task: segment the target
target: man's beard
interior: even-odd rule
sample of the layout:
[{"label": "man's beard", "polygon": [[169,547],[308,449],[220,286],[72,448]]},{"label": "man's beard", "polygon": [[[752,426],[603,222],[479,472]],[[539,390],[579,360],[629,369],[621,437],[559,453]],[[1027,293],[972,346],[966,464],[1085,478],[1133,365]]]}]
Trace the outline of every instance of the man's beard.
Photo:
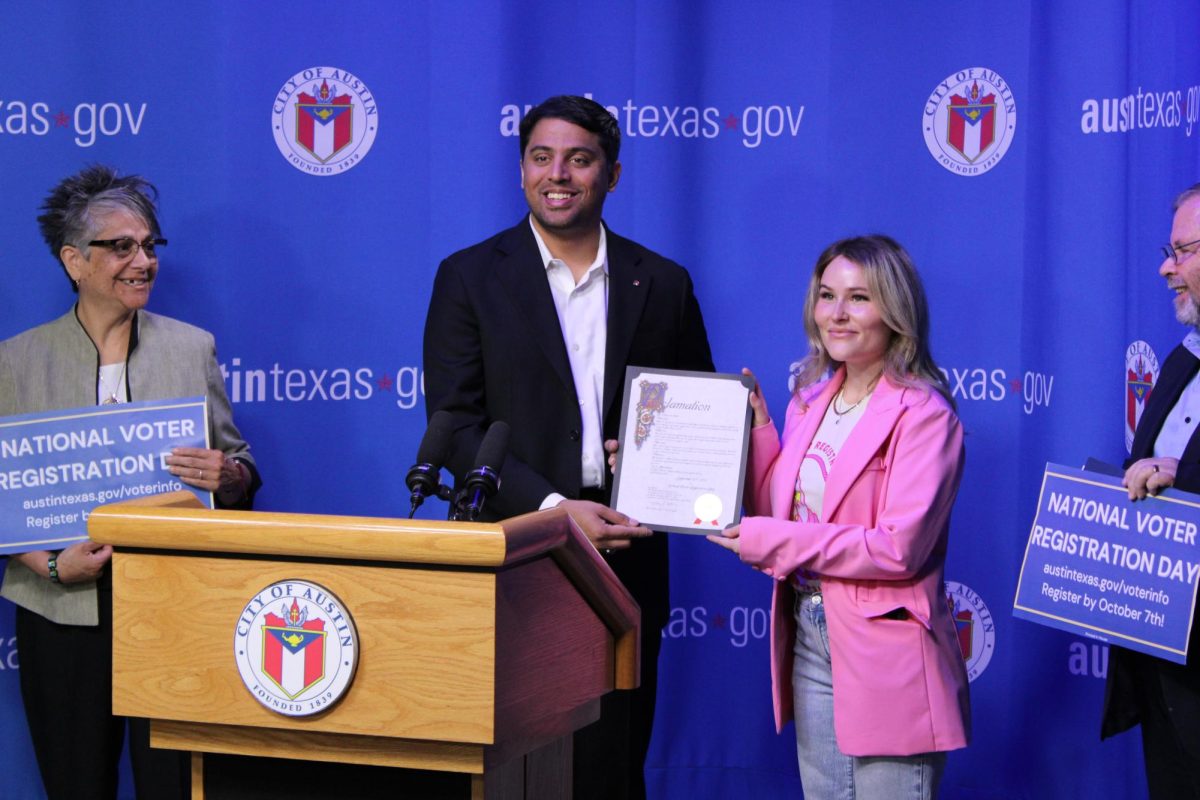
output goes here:
[{"label": "man's beard", "polygon": [[1200,329],[1200,306],[1192,295],[1188,292],[1185,304],[1181,307],[1177,307],[1176,314],[1177,320],[1181,323],[1190,327]]}]

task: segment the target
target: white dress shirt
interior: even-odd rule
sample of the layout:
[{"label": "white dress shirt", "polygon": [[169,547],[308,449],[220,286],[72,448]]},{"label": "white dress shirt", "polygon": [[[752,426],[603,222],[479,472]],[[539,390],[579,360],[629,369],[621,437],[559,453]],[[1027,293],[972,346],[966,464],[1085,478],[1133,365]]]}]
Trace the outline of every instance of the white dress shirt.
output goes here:
[{"label": "white dress shirt", "polygon": [[[1168,457],[1179,458],[1200,423],[1200,373],[1196,374],[1184,389],[1178,400],[1167,416],[1155,442],[1153,453],[1154,457]],[[1193,331],[1186,336],[1182,345],[1200,359],[1200,332]]]},{"label": "white dress shirt", "polygon": [[[607,325],[608,275],[606,232],[601,225],[596,257],[577,285],[570,268],[565,262],[552,256],[530,218],[530,224],[545,267],[569,360],[582,420],[581,443],[581,485],[586,488],[602,488],[605,481],[606,456],[603,447],[602,412]],[[553,493],[542,502],[541,509],[554,507],[565,498],[561,494]]]}]

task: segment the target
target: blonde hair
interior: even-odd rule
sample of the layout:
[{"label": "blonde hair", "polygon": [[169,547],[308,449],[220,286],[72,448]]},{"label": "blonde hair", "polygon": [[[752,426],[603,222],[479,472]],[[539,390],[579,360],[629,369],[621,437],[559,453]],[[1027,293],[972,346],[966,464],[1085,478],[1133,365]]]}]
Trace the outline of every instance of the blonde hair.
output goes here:
[{"label": "blonde hair", "polygon": [[929,314],[922,282],[909,255],[899,243],[885,235],[870,235],[834,241],[817,259],[806,295],[803,314],[809,352],[800,365],[796,382],[797,393],[841,365],[829,355],[823,344],[814,315],[824,271],[834,259],[843,257],[860,267],[864,273],[871,298],[892,335],[884,359],[884,373],[892,384],[914,388],[931,387],[939,393],[954,407],[954,402],[944,376],[932,358],[928,344]]}]

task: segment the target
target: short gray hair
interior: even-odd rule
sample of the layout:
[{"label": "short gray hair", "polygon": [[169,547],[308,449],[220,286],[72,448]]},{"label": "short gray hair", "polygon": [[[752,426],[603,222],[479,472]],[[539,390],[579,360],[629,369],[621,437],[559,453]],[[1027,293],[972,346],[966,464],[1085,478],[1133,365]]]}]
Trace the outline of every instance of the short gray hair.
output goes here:
[{"label": "short gray hair", "polygon": [[87,242],[93,239],[103,217],[117,210],[123,210],[141,219],[155,238],[161,235],[156,208],[158,193],[156,187],[139,175],[119,176],[114,168],[104,165],[91,165],[75,175],[65,178],[50,191],[41,207],[42,213],[37,219],[44,241],[65,271],[60,254],[63,247],[70,245],[87,254]]},{"label": "short gray hair", "polygon": [[1200,183],[1196,183],[1179,194],[1175,199],[1173,206],[1173,211],[1178,211],[1181,206],[1195,197],[1200,196]]}]

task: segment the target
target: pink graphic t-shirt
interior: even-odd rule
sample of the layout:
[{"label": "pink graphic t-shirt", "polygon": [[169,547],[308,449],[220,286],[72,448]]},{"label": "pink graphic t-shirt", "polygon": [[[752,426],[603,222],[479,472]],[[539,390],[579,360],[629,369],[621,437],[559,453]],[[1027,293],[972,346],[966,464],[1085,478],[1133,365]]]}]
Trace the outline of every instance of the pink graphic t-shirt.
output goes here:
[{"label": "pink graphic t-shirt", "polygon": [[[839,394],[830,404],[806,454],[800,464],[794,490],[791,519],[797,522],[821,523],[825,490],[829,475],[838,454],[867,407],[870,395],[848,410],[840,411]],[[815,592],[820,590],[819,575],[802,567],[793,574],[793,582],[800,591]]]}]

